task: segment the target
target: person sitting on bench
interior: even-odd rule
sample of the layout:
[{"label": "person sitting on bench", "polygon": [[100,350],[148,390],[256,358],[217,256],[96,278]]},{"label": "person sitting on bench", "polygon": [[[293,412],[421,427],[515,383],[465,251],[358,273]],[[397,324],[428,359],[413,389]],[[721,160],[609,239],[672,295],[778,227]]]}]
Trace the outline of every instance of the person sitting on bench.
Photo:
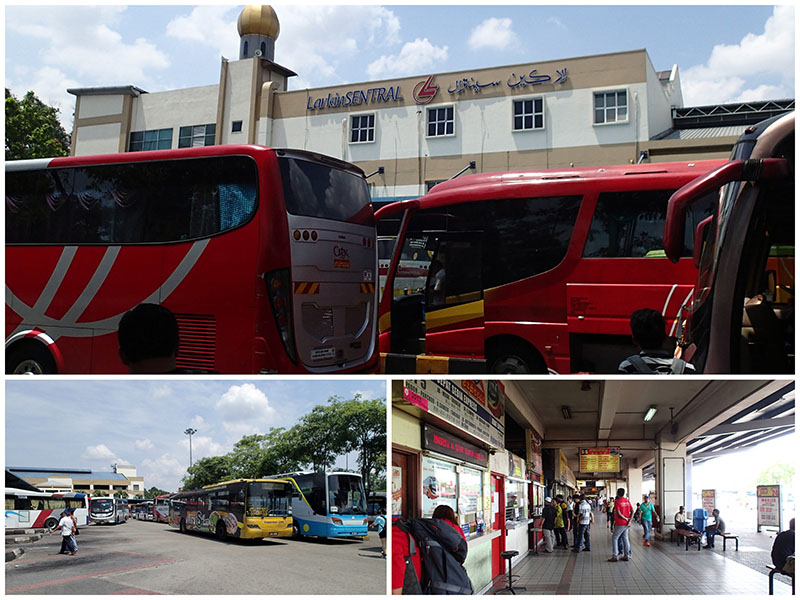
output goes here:
[{"label": "person sitting on bench", "polygon": [[684,506],[680,506],[679,512],[676,513],[674,518],[675,528],[678,530],[686,530],[690,531],[697,532],[689,519]]},{"label": "person sitting on bench", "polygon": [[720,511],[716,508],[711,512],[715,520],[713,524],[706,526],[705,531],[707,539],[707,544],[703,547],[706,549],[714,549],[714,536],[722,534],[726,532],[724,520],[720,516]]},{"label": "person sitting on bench", "polygon": [[795,554],[795,537],[794,533],[795,525],[795,519],[791,518],[789,525],[789,530],[779,533],[775,538],[771,552],[771,556],[774,566],[778,571],[782,572],[786,562],[787,557]]}]

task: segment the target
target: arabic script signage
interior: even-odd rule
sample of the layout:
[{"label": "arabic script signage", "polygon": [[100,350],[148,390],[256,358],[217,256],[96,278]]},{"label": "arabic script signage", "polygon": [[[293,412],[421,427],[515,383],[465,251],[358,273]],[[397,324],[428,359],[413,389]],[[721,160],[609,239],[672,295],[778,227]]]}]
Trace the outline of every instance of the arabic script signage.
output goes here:
[{"label": "arabic script signage", "polygon": [[[518,75],[514,72],[509,75],[505,82],[506,86],[511,89],[522,87],[541,85],[547,83],[559,84],[565,82],[568,76],[567,68],[556,69],[554,76],[546,74],[539,74],[537,69],[533,69],[526,74]],[[448,87],[448,91],[451,95],[456,94],[462,94],[467,91],[479,93],[484,89],[490,87],[501,87],[504,83],[500,80],[481,83],[473,77],[466,77],[457,80]]]}]

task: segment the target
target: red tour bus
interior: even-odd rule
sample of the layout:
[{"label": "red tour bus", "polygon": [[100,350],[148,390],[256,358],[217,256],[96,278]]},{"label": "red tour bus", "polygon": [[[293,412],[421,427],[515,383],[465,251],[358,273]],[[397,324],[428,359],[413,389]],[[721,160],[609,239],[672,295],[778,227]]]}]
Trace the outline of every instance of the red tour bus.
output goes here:
[{"label": "red tour bus", "polygon": [[177,367],[225,373],[316,373],[375,372],[378,362],[375,339],[377,308],[376,239],[373,210],[363,172],[350,164],[311,152],[239,145],[6,162],[6,373],[125,373],[119,357],[116,330],[122,314],[143,302],[163,304],[177,316],[181,338]]},{"label": "red tour bus", "polygon": [[[391,358],[423,354],[484,360],[490,373],[616,372],[619,362],[634,351],[628,322],[632,312],[643,307],[658,309],[665,317],[670,335],[674,336],[681,307],[689,300],[698,271],[692,261],[695,227],[710,214],[713,199],[710,195],[690,209],[684,231],[680,260],[674,265],[665,257],[662,239],[668,198],[681,186],[725,163],[721,160],[471,175],[440,184],[422,198],[390,204],[376,211],[376,219],[400,217],[400,229],[380,306],[380,352],[388,354],[385,370],[392,373]],[[407,257],[430,262],[417,281],[397,276]]]},{"label": "red tour bus", "polygon": [[794,311],[795,205],[795,113],[791,112],[762,122],[747,129],[734,146],[729,162],[677,191],[670,200],[664,238],[667,255],[672,261],[680,261],[681,233],[686,225],[686,216],[700,199],[711,193],[718,197],[712,217],[698,226],[696,238],[705,242],[695,247],[695,260],[699,267],[694,295],[679,342],[684,358],[691,361],[701,373],[727,373],[793,374],[795,346]]}]

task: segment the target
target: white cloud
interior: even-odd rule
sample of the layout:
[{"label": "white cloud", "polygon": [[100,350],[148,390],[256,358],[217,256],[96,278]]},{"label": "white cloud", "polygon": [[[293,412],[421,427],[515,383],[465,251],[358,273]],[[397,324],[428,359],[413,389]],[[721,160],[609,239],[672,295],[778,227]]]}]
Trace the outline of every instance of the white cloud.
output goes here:
[{"label": "white cloud", "polygon": [[391,76],[398,77],[424,73],[429,70],[435,69],[438,62],[446,61],[448,57],[448,46],[438,47],[433,45],[427,38],[422,39],[418,38],[412,42],[405,43],[398,55],[384,55],[368,65],[367,74],[372,79],[378,79]]},{"label": "white cloud", "polygon": [[484,21],[472,30],[469,40],[469,45],[473,48],[478,50],[488,48],[499,50],[505,50],[518,44],[518,38],[512,29],[512,20],[509,18],[496,18],[492,17]]},{"label": "white cloud", "polygon": [[267,396],[252,383],[247,383],[240,385],[233,385],[221,397],[216,404],[216,409],[226,431],[233,436],[239,436],[263,431],[269,423],[274,422],[277,412],[270,404]]},{"label": "white cloud", "polygon": [[188,455],[186,461],[182,461],[168,453],[166,453],[155,459],[143,459],[137,471],[144,479],[144,486],[148,489],[154,486],[169,491],[173,492],[177,491],[182,478],[186,473],[186,469],[188,465]]},{"label": "white cloud", "polygon": [[[205,457],[216,456],[227,453],[223,445],[214,441],[210,436],[198,436],[194,435],[192,438],[192,458],[193,462]],[[188,466],[189,452],[189,439],[188,436],[181,441],[181,446],[185,447],[186,455],[186,463]]]},{"label": "white cloud", "polygon": [[169,22],[166,31],[168,35],[180,40],[200,43],[214,48],[223,56],[232,60],[237,60],[239,51],[236,24],[240,9],[229,6],[199,6],[194,8],[189,15],[178,17]]},{"label": "white cloud", "polygon": [[100,444],[95,446],[87,446],[80,458],[82,458],[89,460],[100,461],[104,461],[109,463],[109,465],[113,463],[127,464],[125,460],[120,458],[104,444]]},{"label": "white cloud", "polygon": [[[773,99],[794,97],[794,7],[790,5],[775,6],[773,15],[766,21],[763,34],[748,33],[737,45],[715,45],[706,64],[693,66],[683,71],[681,75],[684,102],[686,106],[762,100],[767,93]],[[752,79],[767,74],[778,74],[782,79],[780,85],[769,86],[750,83]]]},{"label": "white cloud", "polygon": [[203,417],[199,415],[194,416],[189,425],[191,428],[198,429],[204,427],[206,423]]},{"label": "white cloud", "polygon": [[135,449],[140,450],[150,450],[154,448],[154,445],[150,439],[144,439],[142,440],[135,440],[134,445]]}]

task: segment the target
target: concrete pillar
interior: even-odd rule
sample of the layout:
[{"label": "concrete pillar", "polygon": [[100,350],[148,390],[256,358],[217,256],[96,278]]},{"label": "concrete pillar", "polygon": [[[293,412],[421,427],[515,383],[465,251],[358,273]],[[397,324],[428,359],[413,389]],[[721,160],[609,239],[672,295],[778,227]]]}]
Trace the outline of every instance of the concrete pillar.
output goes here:
[{"label": "concrete pillar", "polygon": [[642,494],[642,468],[629,467],[626,471],[627,489],[627,496],[635,509],[637,502],[641,502]]},{"label": "concrete pillar", "polygon": [[686,506],[686,443],[677,444],[669,442],[662,442],[656,450],[655,465],[656,503],[660,509],[660,516],[662,524],[661,531],[658,537],[663,538],[668,531],[674,527],[674,516],[681,505]]}]

